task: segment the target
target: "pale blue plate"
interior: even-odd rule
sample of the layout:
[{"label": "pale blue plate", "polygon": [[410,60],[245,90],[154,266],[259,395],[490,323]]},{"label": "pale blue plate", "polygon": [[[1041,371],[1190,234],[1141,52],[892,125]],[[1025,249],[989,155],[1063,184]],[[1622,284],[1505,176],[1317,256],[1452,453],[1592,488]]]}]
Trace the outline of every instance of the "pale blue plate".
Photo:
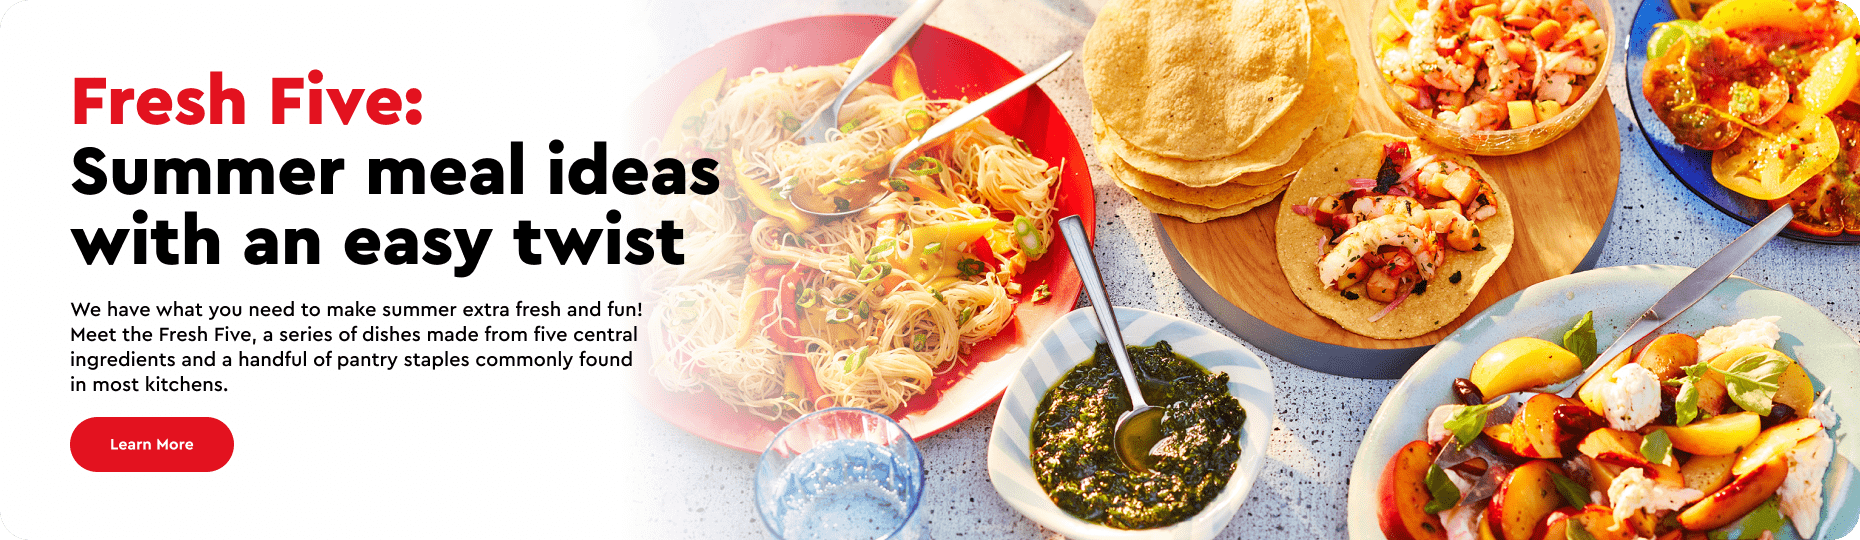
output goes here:
[{"label": "pale blue plate", "polygon": [[[1597,269],[1545,281],[1517,293],[1487,309],[1424,355],[1394,387],[1368,428],[1352,468],[1347,524],[1351,540],[1384,539],[1377,520],[1378,484],[1385,465],[1400,447],[1421,437],[1427,417],[1436,406],[1455,402],[1450,390],[1452,379],[1466,376],[1477,357],[1492,346],[1513,337],[1532,336],[1560,343],[1563,332],[1586,311],[1594,310],[1597,334],[1604,348],[1644,310],[1691,272],[1691,268],[1672,266],[1628,266]],[[1839,454],[1844,458],[1860,455],[1860,442],[1848,436],[1844,419],[1860,414],[1860,344],[1815,308],[1792,296],[1734,276],[1660,331],[1696,335],[1712,327],[1763,316],[1780,315],[1783,334],[1776,348],[1800,362],[1815,381],[1817,391],[1833,387],[1832,408],[1843,418],[1833,428]],[[1853,497],[1855,467],[1846,459],[1837,459],[1825,481],[1824,511],[1815,538],[1843,538],[1853,532],[1860,517],[1860,497]],[[1779,538],[1796,538],[1793,527],[1785,526]]]}]

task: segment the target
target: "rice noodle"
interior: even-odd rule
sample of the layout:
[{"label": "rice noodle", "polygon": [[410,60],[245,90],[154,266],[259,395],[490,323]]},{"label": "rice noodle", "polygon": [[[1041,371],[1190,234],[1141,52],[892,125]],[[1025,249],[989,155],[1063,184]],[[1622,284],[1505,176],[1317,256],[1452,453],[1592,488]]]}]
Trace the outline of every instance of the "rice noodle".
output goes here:
[{"label": "rice noodle", "polygon": [[[733,185],[745,181],[780,194],[824,184],[817,180],[854,178],[889,183],[869,165],[889,160],[893,150],[912,138],[913,115],[934,122],[964,104],[956,100],[900,99],[886,86],[866,82],[853,92],[841,114],[845,129],[830,132],[827,142],[804,146],[794,142],[792,130],[832,98],[848,75],[844,65],[755,71],[730,83],[721,97],[705,104],[703,123],[683,146],[704,149],[719,158],[718,174],[729,187],[712,196],[663,198],[660,213],[687,227],[687,265],[654,269],[647,284],[660,294],[653,304],[654,373],[668,390],[713,392],[726,403],[765,418],[784,421],[821,407],[852,406],[890,413],[929,387],[935,376],[960,364],[967,349],[998,334],[1011,322],[1020,285],[1014,278],[1053,243],[1054,195],[1060,169],[1029,153],[1020,141],[980,119],[921,152],[928,166],[895,173],[946,198],[942,203],[894,192],[859,214],[793,231],[787,221],[766,215]],[[977,274],[906,268],[922,262],[931,246],[912,246],[914,229],[996,220],[982,240],[994,253]],[[972,245],[935,246],[938,252],[969,257]],[[1014,218],[1029,219],[1033,235],[1014,235]],[[818,387],[818,395],[798,394],[808,380]],[[793,381],[785,370],[811,370]],[[745,276],[776,276],[781,285]]]}]

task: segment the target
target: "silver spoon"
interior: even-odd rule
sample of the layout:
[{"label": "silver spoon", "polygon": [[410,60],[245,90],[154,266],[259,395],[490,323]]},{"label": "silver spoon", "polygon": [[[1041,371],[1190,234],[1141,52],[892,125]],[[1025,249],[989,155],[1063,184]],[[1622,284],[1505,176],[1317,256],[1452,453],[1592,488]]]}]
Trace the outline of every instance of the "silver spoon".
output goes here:
[{"label": "silver spoon", "polygon": [[[1074,55],[1069,49],[1042,66],[965,106],[927,128],[923,133],[900,148],[882,174],[887,178],[914,152],[944,137],[1034,85],[1057,69]],[[809,205],[822,204],[833,204],[831,197],[792,196],[790,201],[797,209],[805,213],[826,218],[841,217],[857,213],[875,204],[892,191],[881,182],[867,181],[859,200],[852,200],[843,208],[825,208]],[[815,188],[798,185],[796,191]]]},{"label": "silver spoon", "polygon": [[873,41],[859,58],[842,88],[833,101],[815,114],[797,133],[803,145],[825,142],[829,131],[836,129],[840,126],[839,113],[845,101],[854,90],[882,67],[915,36],[929,16],[943,0],[919,0],[895,20]]},{"label": "silver spoon", "polygon": [[1128,466],[1139,471],[1148,471],[1153,461],[1149,451],[1162,436],[1161,422],[1164,410],[1148,404],[1144,398],[1122,337],[1120,328],[1097,267],[1091,245],[1078,215],[1060,218],[1058,225],[1091,300],[1095,315],[1094,322],[1104,337],[1122,376],[1132,402],[1132,409],[1119,417],[1113,433],[1114,444],[1121,460]]}]

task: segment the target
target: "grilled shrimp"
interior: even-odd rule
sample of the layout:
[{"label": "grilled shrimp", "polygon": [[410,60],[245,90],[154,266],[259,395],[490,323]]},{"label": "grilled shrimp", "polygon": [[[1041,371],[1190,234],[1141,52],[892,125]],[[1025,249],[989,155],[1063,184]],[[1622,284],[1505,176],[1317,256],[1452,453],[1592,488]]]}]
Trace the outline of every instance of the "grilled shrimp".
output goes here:
[{"label": "grilled shrimp", "polygon": [[[1340,279],[1358,260],[1384,246],[1396,246],[1417,254],[1438,250],[1435,233],[1422,226],[1430,221],[1423,212],[1406,214],[1389,214],[1362,222],[1348,231],[1336,241],[1336,246],[1318,262],[1319,277],[1327,286],[1335,287]],[[1424,277],[1431,277],[1436,264],[1417,264]]]}]

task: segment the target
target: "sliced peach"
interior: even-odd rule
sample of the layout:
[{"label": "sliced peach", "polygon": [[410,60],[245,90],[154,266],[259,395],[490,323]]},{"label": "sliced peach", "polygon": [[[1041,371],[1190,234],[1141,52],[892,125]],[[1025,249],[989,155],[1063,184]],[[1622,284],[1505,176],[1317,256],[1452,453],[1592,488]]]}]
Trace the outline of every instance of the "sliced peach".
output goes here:
[{"label": "sliced peach", "polygon": [[1635,538],[1630,527],[1622,526],[1613,516],[1612,510],[1605,506],[1592,504],[1583,508],[1581,512],[1571,517],[1569,521],[1569,526],[1581,526],[1589,532],[1590,536],[1598,540],[1631,540]]},{"label": "sliced peach", "polygon": [[1433,449],[1424,441],[1413,441],[1400,449],[1390,460],[1385,468],[1378,487],[1380,507],[1378,513],[1378,521],[1385,536],[1391,540],[1443,540],[1447,537],[1440,518],[1421,509],[1433,498],[1425,486],[1425,478],[1433,463]]},{"label": "sliced peach", "polygon": [[1477,531],[1479,540],[1499,540],[1491,520],[1487,519],[1489,512],[1480,512],[1478,518],[1478,524]]},{"label": "sliced peach", "polygon": [[1577,396],[1589,409],[1599,415],[1606,415],[1605,406],[1599,395],[1599,388],[1601,384],[1609,379],[1615,370],[1629,362],[1632,357],[1625,351],[1609,361],[1579,388]]},{"label": "sliced peach", "polygon": [[1565,540],[1567,536],[1567,527],[1569,518],[1580,513],[1579,509],[1572,507],[1564,507],[1553,511],[1546,517],[1544,526],[1539,529],[1534,540]]},{"label": "sliced peach", "polygon": [[1737,412],[1695,421],[1681,427],[1659,426],[1654,429],[1666,432],[1675,448],[1692,454],[1711,456],[1734,454],[1755,439],[1761,431],[1761,416],[1748,412]]},{"label": "sliced peach", "polygon": [[1731,469],[1736,457],[1734,454],[1712,456],[1704,455],[1694,456],[1681,466],[1685,487],[1705,493],[1713,493],[1721,488],[1731,480]]},{"label": "sliced peach", "polygon": [[1822,429],[1820,422],[1814,418],[1801,418],[1765,430],[1739,452],[1732,469],[1732,474],[1740,477],[1752,471],[1775,456],[1784,456],[1802,440],[1811,436]]},{"label": "sliced peach", "polygon": [[1674,333],[1663,335],[1653,340],[1636,355],[1635,362],[1646,368],[1662,381],[1683,375],[1682,368],[1695,364],[1698,360],[1698,342],[1691,335]]},{"label": "sliced peach", "polygon": [[1483,353],[1472,367],[1469,378],[1487,398],[1553,384],[1565,380],[1581,372],[1582,364],[1572,353],[1553,343],[1538,338],[1520,337],[1505,341]]},{"label": "sliced peach", "polygon": [[1707,377],[1701,379],[1696,386],[1699,392],[1698,408],[1702,417],[1707,414],[1716,415],[1724,411],[1730,403],[1726,387],[1722,380]]},{"label": "sliced peach", "polygon": [[[1711,360],[1711,366],[1726,371],[1739,360],[1751,354],[1763,352],[1772,353],[1783,358],[1788,364],[1779,380],[1778,390],[1771,401],[1791,406],[1800,415],[1805,415],[1815,398],[1811,380],[1804,369],[1790,357],[1774,349],[1758,345],[1746,345],[1723,352]],[[1723,376],[1716,372],[1711,372],[1705,377],[1723,385]]]},{"label": "sliced peach", "polygon": [[1531,540],[1548,515],[1563,504],[1561,497],[1554,487],[1553,474],[1562,474],[1553,461],[1535,460],[1520,466],[1500,485],[1489,506],[1487,519],[1492,522],[1502,540]]},{"label": "sliced peach", "polygon": [[[1590,491],[1599,492],[1605,497],[1608,490],[1615,478],[1625,471],[1628,467],[1600,461],[1588,455],[1578,455],[1577,459],[1583,460],[1591,473]],[[1594,503],[1606,503],[1602,500],[1598,500]]]},{"label": "sliced peach", "polygon": [[1792,362],[1780,377],[1778,390],[1771,400],[1775,403],[1780,403],[1793,408],[1797,415],[1806,416],[1815,399],[1815,395],[1812,382],[1805,370],[1798,364]]},{"label": "sliced peach", "polygon": [[1681,468],[1678,464],[1656,463],[1650,462],[1644,472],[1645,476],[1653,479],[1657,482],[1675,488],[1685,487]]},{"label": "sliced peach", "polygon": [[1565,398],[1552,394],[1536,394],[1526,401],[1511,422],[1514,448],[1523,456],[1538,458],[1559,458],[1563,456],[1560,443],[1561,431],[1556,418],[1557,407],[1570,403]]},{"label": "sliced peach", "polygon": [[1680,512],[1677,518],[1681,526],[1689,530],[1700,531],[1722,527],[1744,516],[1774,494],[1786,478],[1788,470],[1788,459],[1786,455],[1774,455],[1745,474],[1739,475],[1727,485]]},{"label": "sliced peach", "polygon": [[1646,467],[1650,464],[1639,452],[1643,440],[1642,436],[1636,433],[1607,428],[1603,428],[1590,433],[1578,446],[1579,452],[1602,462],[1631,467]]}]

